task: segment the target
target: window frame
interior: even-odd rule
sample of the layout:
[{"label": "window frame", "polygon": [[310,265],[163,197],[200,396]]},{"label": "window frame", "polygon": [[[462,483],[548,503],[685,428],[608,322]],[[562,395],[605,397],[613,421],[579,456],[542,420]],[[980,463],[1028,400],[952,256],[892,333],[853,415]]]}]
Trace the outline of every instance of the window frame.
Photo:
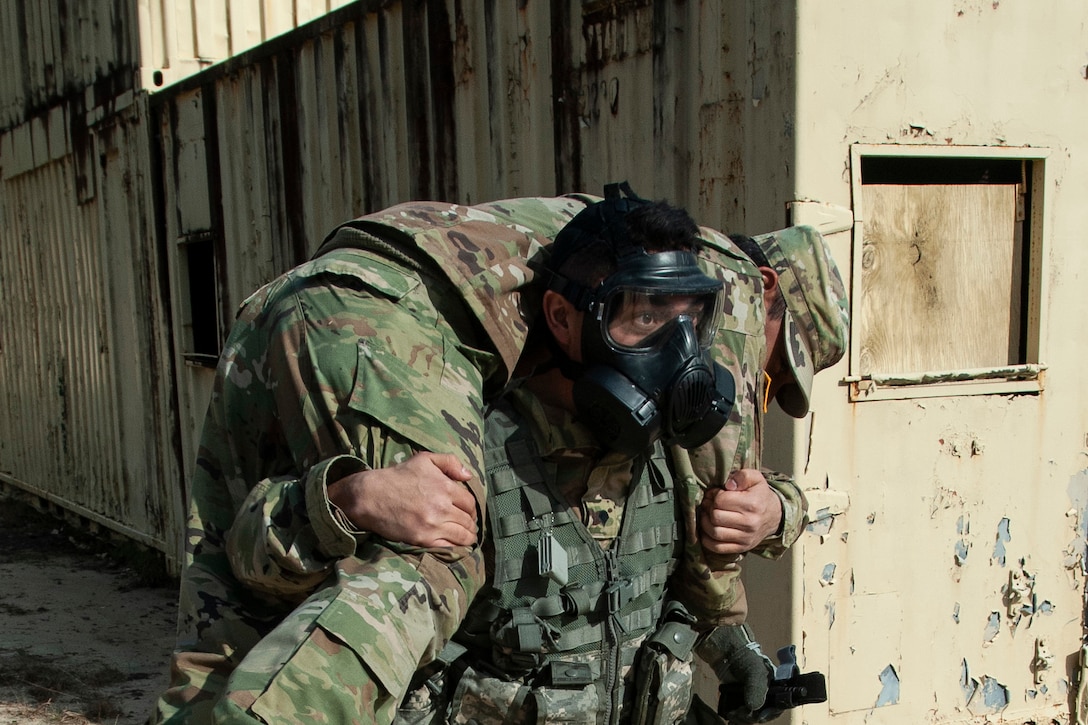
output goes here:
[{"label": "window frame", "polygon": [[[187,334],[182,359],[190,366],[215,368],[223,345],[222,303],[219,283],[221,259],[221,245],[216,235],[210,230],[198,230],[183,235],[176,242],[184,283],[184,328]],[[212,294],[213,299],[197,299],[203,295]],[[193,266],[198,263],[202,266],[198,269]]]},{"label": "window frame", "polygon": [[1042,301],[1046,299],[1047,276],[1042,273],[1045,232],[1043,212],[1049,205],[1050,186],[1048,182],[1046,161],[1051,153],[1047,148],[1017,147],[937,146],[902,144],[852,144],[850,152],[851,193],[854,216],[851,262],[851,300],[860,301],[862,286],[862,248],[867,214],[863,204],[862,160],[877,157],[961,159],[995,158],[1031,162],[1031,194],[1025,201],[1025,215],[1029,217],[1028,237],[1023,241],[1027,248],[1027,269],[1021,270],[1027,288],[1027,303],[1024,309],[1026,359],[1025,363],[997,367],[903,373],[894,371],[860,374],[861,337],[852,334],[849,355],[849,375],[842,381],[849,386],[851,402],[976,395],[1040,394],[1044,389],[1046,366],[1043,362],[1045,349],[1046,311]]}]

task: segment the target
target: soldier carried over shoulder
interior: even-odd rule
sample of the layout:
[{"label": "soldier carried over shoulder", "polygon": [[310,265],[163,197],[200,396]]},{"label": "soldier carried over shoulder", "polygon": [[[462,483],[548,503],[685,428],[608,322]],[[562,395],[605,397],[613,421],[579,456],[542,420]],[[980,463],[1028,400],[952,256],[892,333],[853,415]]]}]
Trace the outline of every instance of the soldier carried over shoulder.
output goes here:
[{"label": "soldier carried over shoulder", "polygon": [[[158,721],[290,721],[309,707],[335,722],[339,706],[348,720],[391,722],[417,671],[439,661],[481,586],[495,587],[484,575],[483,548],[476,541],[476,521],[487,521],[483,488],[491,424],[484,426],[484,405],[509,382],[535,312],[544,309],[529,262],[589,203],[601,210],[592,196],[515,199],[476,207],[423,203],[406,204],[348,223],[333,233],[314,260],[276,279],[246,301],[221,358],[193,487],[188,554],[172,686],[159,702]],[[728,561],[738,546],[763,543],[772,554],[791,543],[803,520],[803,497],[788,480],[773,480],[773,491],[754,470],[741,486],[730,486],[719,468],[701,467],[698,450],[712,450],[715,460],[732,462],[758,441],[758,425],[737,436],[732,416],[750,402],[751,379],[764,364],[762,332],[728,314],[698,330],[695,359],[710,365],[707,345],[741,383],[743,405],[718,413],[730,422],[701,447],[693,438],[685,477],[663,473],[680,467],[651,455],[641,474],[677,482],[676,541],[676,590],[706,628],[733,627],[745,616],[734,561]],[[753,263],[715,235],[728,254],[707,245],[700,254],[718,258],[717,278],[738,267],[760,280]],[[644,632],[682,616],[662,598],[658,605],[638,606],[638,620],[659,612]],[[697,496],[707,486],[719,488],[704,506],[702,541],[713,554],[698,546]],[[605,204],[645,207],[617,195]],[[567,548],[540,547],[560,559]],[[732,298],[720,290],[715,298],[728,307]],[[733,333],[746,344],[721,344]]]}]

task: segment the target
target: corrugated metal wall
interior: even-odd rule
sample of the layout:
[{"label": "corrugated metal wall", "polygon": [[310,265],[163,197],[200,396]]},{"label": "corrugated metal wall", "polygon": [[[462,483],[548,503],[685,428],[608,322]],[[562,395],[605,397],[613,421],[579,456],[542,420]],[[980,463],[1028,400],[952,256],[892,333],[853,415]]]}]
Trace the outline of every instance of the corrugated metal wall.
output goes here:
[{"label": "corrugated metal wall", "polygon": [[140,53],[134,0],[38,0],[33,2],[7,2],[0,4],[0,47],[4,48],[0,73],[0,130],[14,127],[69,98],[93,108],[103,99],[111,99],[135,88]]},{"label": "corrugated metal wall", "polygon": [[96,161],[90,181],[79,175],[79,155],[55,140],[52,153],[28,168],[5,163],[0,208],[0,294],[6,302],[0,310],[0,394],[6,411],[0,417],[0,477],[152,546],[176,553],[167,538],[178,522],[182,489],[178,461],[180,453],[169,330],[163,306],[166,278],[155,237],[146,124],[138,104],[83,139]]},{"label": "corrugated metal wall", "polygon": [[139,0],[138,11],[140,20],[141,72],[141,86],[147,89],[161,88],[188,77],[219,61],[235,56],[324,15],[336,8],[347,4],[352,0]]},{"label": "corrugated metal wall", "polygon": [[162,88],[323,16],[351,0],[36,0],[24,1],[0,3],[0,105],[0,129],[8,129],[61,102],[73,102],[90,109],[137,89],[153,90]]},{"label": "corrugated metal wall", "polygon": [[[214,300],[213,338],[221,338],[243,296],[309,254],[331,227],[345,219],[408,199],[437,198],[473,203],[499,197],[599,189],[605,181],[628,178],[640,193],[686,203],[706,222],[732,230],[757,217],[765,229],[782,223],[781,183],[753,195],[745,148],[757,133],[777,138],[781,125],[757,117],[788,113],[788,93],[767,94],[771,81],[788,83],[788,64],[760,74],[762,104],[748,103],[749,65],[771,46],[768,14],[745,6],[712,2],[460,2],[456,0],[298,4],[287,14],[282,3],[56,2],[4,7],[0,32],[10,43],[0,89],[0,164],[3,186],[5,289],[22,289],[21,308],[7,310],[1,386],[13,409],[31,411],[37,417],[7,415],[0,469],[5,476],[176,555],[180,552],[181,494],[211,384],[208,347],[195,344],[193,304]],[[102,266],[73,286],[21,278],[28,253],[51,275],[69,274],[72,261],[61,255],[74,244]],[[187,249],[210,239],[216,268],[194,288]],[[42,313],[46,298],[67,311],[34,328],[24,321]],[[65,457],[63,436],[76,436],[88,453]],[[88,341],[88,324],[72,315],[99,321],[99,345]],[[228,54],[235,56],[191,77],[184,75]],[[51,461],[40,453],[54,445],[63,451]]]},{"label": "corrugated metal wall", "polygon": [[[746,227],[754,213],[761,229],[785,223],[782,174],[745,159],[747,138],[774,137],[776,146],[785,147],[791,99],[780,87],[760,104],[751,103],[746,76],[752,53],[765,54],[755,23],[768,24],[766,13],[726,9],[716,2],[656,3],[645,0],[610,3],[447,2],[354,4],[315,22],[303,30],[220,65],[153,98],[162,111],[165,154],[195,133],[215,155],[208,172],[221,194],[229,304],[312,250],[331,227],[344,219],[408,199],[437,198],[470,203],[506,196],[555,193],[575,189],[599,190],[604,182],[627,177],[641,193],[687,203],[706,221],[729,229]],[[167,197],[179,199],[170,212],[183,218],[203,189],[185,188],[167,161]],[[790,82],[786,64],[769,62],[760,73],[761,93]],[[775,30],[776,54],[788,59],[791,41]],[[173,238],[194,231],[181,221],[169,234]],[[763,182],[764,193],[750,191],[751,177]],[[175,127],[187,117],[201,129]]]}]

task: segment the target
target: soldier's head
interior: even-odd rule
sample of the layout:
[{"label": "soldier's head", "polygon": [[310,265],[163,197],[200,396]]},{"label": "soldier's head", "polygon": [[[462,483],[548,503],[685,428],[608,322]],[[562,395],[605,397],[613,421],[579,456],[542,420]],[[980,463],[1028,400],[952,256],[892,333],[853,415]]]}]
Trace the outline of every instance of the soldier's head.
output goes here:
[{"label": "soldier's head", "polygon": [[657,438],[688,447],[700,445],[714,435],[724,423],[733,403],[733,380],[726,371],[712,362],[707,351],[720,324],[723,283],[704,274],[697,258],[699,227],[686,211],[663,202],[652,202],[636,197],[626,184],[606,186],[605,199],[584,209],[556,236],[547,265],[550,286],[543,299],[543,314],[561,359],[560,368],[573,383],[573,406],[580,418],[610,447],[633,454],[645,451]]},{"label": "soldier's head", "polygon": [[776,399],[787,414],[800,419],[809,412],[812,381],[815,374],[837,362],[845,352],[849,327],[849,306],[841,276],[823,237],[812,227],[796,226],[754,238],[737,235],[731,237],[759,268],[763,277],[766,318],[767,353],[763,369],[768,380],[765,402]]}]

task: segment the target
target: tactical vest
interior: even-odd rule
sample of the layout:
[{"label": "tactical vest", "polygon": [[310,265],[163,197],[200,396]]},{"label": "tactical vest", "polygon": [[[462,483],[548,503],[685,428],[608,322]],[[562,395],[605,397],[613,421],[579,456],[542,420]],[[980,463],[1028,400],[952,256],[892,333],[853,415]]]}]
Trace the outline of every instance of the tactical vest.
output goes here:
[{"label": "tactical vest", "polygon": [[607,551],[601,548],[555,488],[555,464],[542,460],[524,420],[505,402],[488,419],[485,455],[489,491],[487,511],[494,554],[494,581],[478,595],[455,641],[468,649],[455,669],[461,676],[454,689],[450,721],[603,723],[631,721],[635,659],[640,646],[662,624],[667,581],[681,552],[672,484],[662,447],[657,445],[628,492],[619,536]]}]

